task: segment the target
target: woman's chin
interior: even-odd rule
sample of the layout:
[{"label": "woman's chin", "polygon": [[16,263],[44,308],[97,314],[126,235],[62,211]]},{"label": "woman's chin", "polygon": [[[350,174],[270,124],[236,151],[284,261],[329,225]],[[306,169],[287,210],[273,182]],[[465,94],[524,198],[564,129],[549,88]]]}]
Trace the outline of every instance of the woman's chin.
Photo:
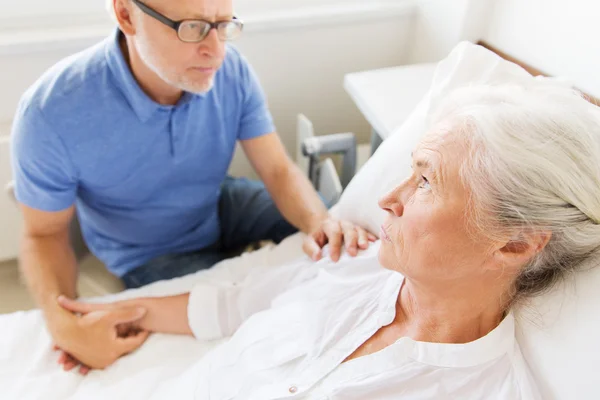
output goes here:
[{"label": "woman's chin", "polygon": [[378,253],[378,261],[381,267],[388,270],[397,272],[403,275],[405,270],[399,260],[398,255],[394,251],[395,247],[389,242],[385,243],[383,240]]},{"label": "woman's chin", "polygon": [[391,268],[392,263],[390,263],[391,259],[391,253],[391,249],[387,248],[389,246],[385,246],[386,243],[383,240],[382,243],[379,249],[378,254],[378,260],[380,265],[384,268],[392,270],[394,268]]}]

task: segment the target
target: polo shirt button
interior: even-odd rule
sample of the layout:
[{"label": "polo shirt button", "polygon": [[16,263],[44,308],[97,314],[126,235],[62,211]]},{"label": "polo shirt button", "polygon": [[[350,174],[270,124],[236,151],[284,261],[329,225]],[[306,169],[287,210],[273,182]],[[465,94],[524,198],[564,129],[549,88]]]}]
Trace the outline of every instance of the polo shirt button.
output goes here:
[{"label": "polo shirt button", "polygon": [[297,386],[294,385],[290,387],[289,390],[290,393],[293,394],[297,393],[298,389]]}]

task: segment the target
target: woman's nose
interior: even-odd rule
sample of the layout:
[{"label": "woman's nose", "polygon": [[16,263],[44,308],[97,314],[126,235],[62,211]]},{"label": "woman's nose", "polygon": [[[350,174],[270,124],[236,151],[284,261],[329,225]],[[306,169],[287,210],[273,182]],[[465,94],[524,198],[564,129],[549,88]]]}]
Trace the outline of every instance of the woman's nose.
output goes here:
[{"label": "woman's nose", "polygon": [[404,184],[397,187],[390,191],[379,200],[379,206],[385,211],[393,214],[396,216],[402,216],[403,212],[404,206],[401,200],[401,194]]}]

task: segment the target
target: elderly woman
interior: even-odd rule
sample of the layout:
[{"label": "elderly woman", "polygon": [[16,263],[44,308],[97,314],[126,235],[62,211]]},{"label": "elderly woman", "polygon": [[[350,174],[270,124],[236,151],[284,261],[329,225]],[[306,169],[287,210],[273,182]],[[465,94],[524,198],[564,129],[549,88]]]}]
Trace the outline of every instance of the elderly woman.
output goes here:
[{"label": "elderly woman", "polygon": [[540,398],[515,339],[513,308],[517,303],[543,291],[600,249],[600,112],[571,90],[536,85],[532,87],[508,86],[469,87],[452,93],[438,109],[431,128],[413,152],[413,174],[379,201],[388,216],[381,230],[381,242],[356,258],[336,264],[326,260],[316,264],[303,261],[273,269],[262,270],[260,278],[237,270],[242,276],[215,277],[188,294],[167,298],[133,300],[107,305],[89,305],[61,298],[62,306],[84,314],[82,320],[97,312],[117,312],[139,306],[146,315],[137,323],[123,329],[190,334],[205,340],[236,334],[176,380],[164,383],[156,398],[235,399],[456,399],[533,399]]}]

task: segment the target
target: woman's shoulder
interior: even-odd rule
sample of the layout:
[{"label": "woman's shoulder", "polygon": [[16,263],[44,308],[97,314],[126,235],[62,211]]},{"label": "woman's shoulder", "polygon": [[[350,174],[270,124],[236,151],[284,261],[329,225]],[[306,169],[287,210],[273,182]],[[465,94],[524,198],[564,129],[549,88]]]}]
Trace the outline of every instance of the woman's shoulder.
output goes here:
[{"label": "woman's shoulder", "polygon": [[328,257],[326,248],[322,260],[315,264],[316,271],[313,278],[277,297],[273,302],[274,307],[282,306],[288,303],[295,303],[302,300],[311,303],[317,302],[322,305],[329,302],[336,304],[342,301],[344,305],[350,306],[354,303],[360,304],[365,303],[383,302],[396,295],[403,279],[402,274],[383,268],[378,261],[378,245],[374,244],[368,249],[353,257],[344,253],[338,262],[334,262]]}]

